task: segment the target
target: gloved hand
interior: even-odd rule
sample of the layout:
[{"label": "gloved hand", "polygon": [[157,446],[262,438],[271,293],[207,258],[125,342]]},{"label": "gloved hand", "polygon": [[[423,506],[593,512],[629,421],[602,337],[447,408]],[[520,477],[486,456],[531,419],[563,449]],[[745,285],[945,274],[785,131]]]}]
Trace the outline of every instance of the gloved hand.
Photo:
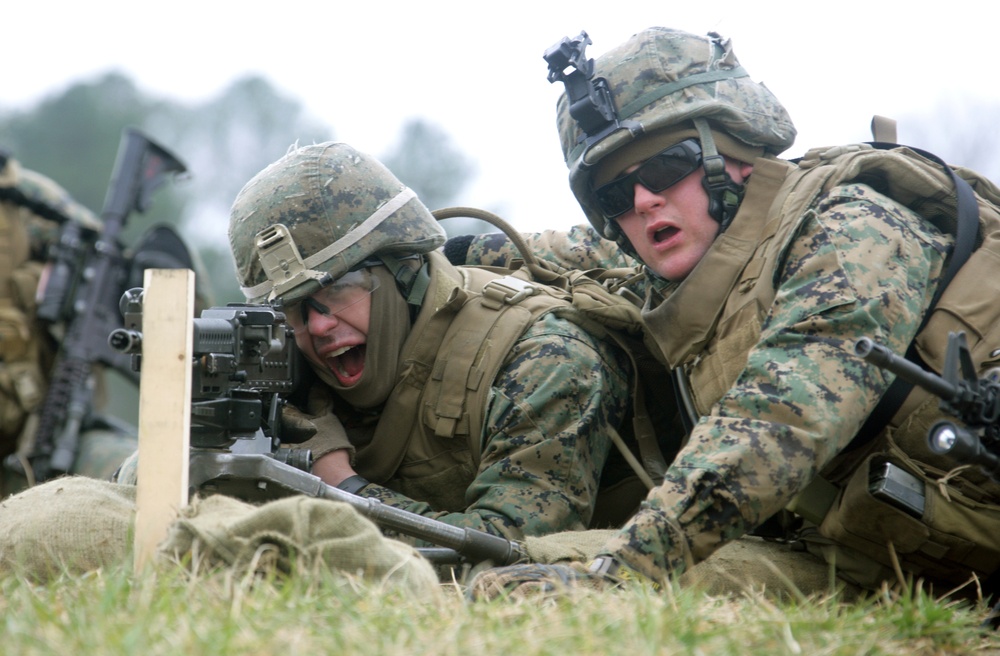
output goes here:
[{"label": "gloved hand", "polygon": [[348,449],[353,463],[355,449],[349,440],[345,430],[338,417],[330,411],[320,415],[308,415],[292,405],[285,405],[282,409],[282,433],[284,442],[297,444],[299,448],[312,450],[313,461],[330,452],[340,449]]},{"label": "gloved hand", "polygon": [[585,564],[578,561],[552,564],[532,563],[491,568],[478,573],[469,584],[468,596],[473,600],[491,600],[500,597],[515,599],[563,594],[572,589],[604,590],[619,587],[627,583],[646,584],[659,591],[660,584],[631,569],[621,565],[610,557],[601,556]]},{"label": "gloved hand", "polygon": [[576,588],[600,590],[613,586],[614,582],[599,574],[595,576],[588,572],[585,564],[580,562],[569,562],[564,564],[552,564],[530,563],[491,568],[478,573],[471,581],[468,590],[468,597],[473,600],[490,600],[501,598],[517,600],[547,596],[555,596]]}]

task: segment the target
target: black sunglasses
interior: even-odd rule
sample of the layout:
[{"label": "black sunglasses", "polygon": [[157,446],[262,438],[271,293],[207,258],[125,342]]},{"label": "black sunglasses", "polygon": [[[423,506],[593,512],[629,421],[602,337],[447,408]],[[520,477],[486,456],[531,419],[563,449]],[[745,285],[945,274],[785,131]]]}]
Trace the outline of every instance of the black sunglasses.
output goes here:
[{"label": "black sunglasses", "polygon": [[702,161],[702,150],[698,141],[692,138],[669,147],[646,160],[636,169],[597,188],[594,193],[601,211],[605,218],[613,219],[631,210],[634,206],[634,194],[635,184],[640,184],[654,193],[659,193],[672,186],[697,169]]}]

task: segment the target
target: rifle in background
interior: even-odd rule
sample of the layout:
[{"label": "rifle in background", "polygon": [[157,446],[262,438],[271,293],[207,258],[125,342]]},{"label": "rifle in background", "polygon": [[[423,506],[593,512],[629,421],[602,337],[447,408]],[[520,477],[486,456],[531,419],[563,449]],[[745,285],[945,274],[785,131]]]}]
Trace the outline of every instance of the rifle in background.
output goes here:
[{"label": "rifle in background", "polygon": [[102,213],[103,226],[99,233],[93,233],[75,221],[67,221],[61,228],[59,241],[54,246],[51,267],[37,311],[38,318],[51,324],[64,323],[66,327],[52,372],[52,377],[40,411],[32,449],[26,456],[31,469],[29,473],[17,453],[4,460],[5,467],[38,483],[69,472],[77,455],[81,426],[92,408],[95,364],[104,364],[128,373],[127,358],[108,346],[108,334],[122,325],[119,301],[130,268],[118,239],[132,211],[144,212],[149,206],[153,191],[164,182],[168,174],[185,172],[185,166],[172,154],[135,129],[127,127],[123,132]]},{"label": "rifle in background", "polygon": [[[928,371],[867,338],[862,338],[855,343],[856,355],[939,397],[941,409],[959,420],[960,424],[947,419],[938,420],[928,431],[928,443],[931,450],[939,455],[951,455],[959,464],[976,465],[995,481],[1000,483],[1000,368],[991,368],[980,378],[968,347],[964,332],[949,332],[942,377]],[[982,625],[995,629],[1000,628],[1000,601],[997,601]]]}]

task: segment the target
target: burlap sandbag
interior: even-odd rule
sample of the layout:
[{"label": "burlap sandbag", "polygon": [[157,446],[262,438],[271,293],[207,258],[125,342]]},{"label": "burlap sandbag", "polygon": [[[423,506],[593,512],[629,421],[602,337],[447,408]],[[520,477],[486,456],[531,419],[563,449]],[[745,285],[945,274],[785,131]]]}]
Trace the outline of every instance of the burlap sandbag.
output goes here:
[{"label": "burlap sandbag", "polygon": [[[807,552],[793,549],[787,544],[768,541],[756,537],[746,536],[723,547],[680,577],[680,585],[695,588],[714,595],[736,595],[756,591],[780,597],[790,595],[820,595],[838,591],[846,601],[862,593],[860,588],[841,579],[832,578],[830,567],[825,561]],[[525,548],[532,561],[542,563],[554,563],[562,561],[587,561],[595,557],[609,538],[619,532],[615,530],[591,530],[578,532],[566,532],[525,539]]]},{"label": "burlap sandbag", "polygon": [[62,573],[77,575],[104,567],[121,564],[131,557],[135,502],[135,488],[84,477],[65,477],[52,480],[9,497],[0,504],[0,576],[15,573],[37,582],[44,582]]},{"label": "burlap sandbag", "polygon": [[[156,556],[160,567],[183,563],[198,568],[229,567],[265,571],[272,566],[280,571],[320,567],[362,577],[370,581],[400,586],[419,595],[439,594],[438,580],[432,566],[414,548],[383,536],[375,525],[345,503],[294,496],[257,506],[222,496],[195,499],[172,525]],[[75,576],[107,566],[131,566],[136,487],[77,476],[56,479],[20,492],[0,503],[0,575],[16,574],[43,583],[62,573]]]},{"label": "burlap sandbag", "polygon": [[212,496],[201,500],[185,509],[182,517],[172,524],[167,537],[158,547],[158,561],[188,561],[193,568],[233,567],[240,570],[276,568],[281,571],[307,570],[322,566],[373,581],[398,585],[418,596],[439,594],[437,577],[430,563],[411,546],[384,537],[374,523],[362,516],[349,504],[300,496],[290,497],[255,506],[225,496]]},{"label": "burlap sandbag", "polygon": [[615,535],[620,531],[616,529],[597,529],[593,530],[570,532],[560,532],[538,537],[529,536],[524,540],[525,550],[532,562],[551,564],[563,561],[588,561],[596,557],[600,549]]}]

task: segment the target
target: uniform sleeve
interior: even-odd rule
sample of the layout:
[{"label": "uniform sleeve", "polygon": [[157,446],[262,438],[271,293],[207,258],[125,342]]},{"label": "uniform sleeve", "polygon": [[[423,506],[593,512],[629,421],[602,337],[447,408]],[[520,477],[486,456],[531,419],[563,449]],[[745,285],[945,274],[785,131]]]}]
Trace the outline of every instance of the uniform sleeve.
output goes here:
[{"label": "uniform sleeve", "polygon": [[723,544],[742,535],[785,506],[829,460],[849,443],[890,383],[891,376],[853,355],[853,343],[865,335],[901,353],[912,340],[939,279],[943,257],[951,241],[914,214],[863,185],[849,185],[834,189],[807,218],[786,253],[775,298],[756,345],[749,351],[747,364],[735,384],[696,426],[690,440],[669,469],[663,484],[651,492],[641,510],[605,548],[605,552],[649,576],[663,578],[707,557]]},{"label": "uniform sleeve", "polygon": [[467,508],[461,513],[436,513],[427,506],[376,484],[362,489],[362,496],[379,498],[385,503],[457,526],[474,528],[511,539],[587,528],[592,515],[601,473],[611,447],[610,432],[622,423],[628,406],[629,366],[627,358],[614,346],[600,342],[574,324],[548,313],[519,340],[494,382],[484,432],[484,448],[478,473],[466,492]]},{"label": "uniform sleeve", "polygon": [[[566,268],[575,269],[634,267],[638,263],[622,251],[616,243],[602,238],[591,226],[579,225],[572,228],[567,232],[550,230],[537,233],[521,234],[528,246],[536,256]],[[469,237],[462,264],[489,266],[508,266],[513,259],[523,259],[519,249],[502,233],[491,233]]]}]

